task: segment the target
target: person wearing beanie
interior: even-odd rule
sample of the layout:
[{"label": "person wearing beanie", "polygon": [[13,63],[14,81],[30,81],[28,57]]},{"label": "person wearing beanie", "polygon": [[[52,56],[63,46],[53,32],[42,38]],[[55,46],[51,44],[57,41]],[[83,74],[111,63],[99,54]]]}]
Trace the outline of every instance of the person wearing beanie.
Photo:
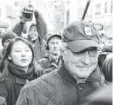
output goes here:
[{"label": "person wearing beanie", "polygon": [[62,36],[59,34],[48,34],[45,39],[46,43],[45,46],[46,44],[46,52],[47,52],[45,56],[46,57],[44,57],[40,59],[39,60],[38,62],[39,66],[39,70],[41,73],[42,74],[46,74],[54,70],[59,68],[61,64],[61,50],[60,52],[61,48],[61,42]]},{"label": "person wearing beanie", "polygon": [[4,64],[5,65],[2,61],[4,55],[7,47],[9,43],[16,39],[18,37],[14,32],[10,31],[6,32],[3,36],[2,39],[1,43],[2,41],[3,50],[1,51],[0,58],[0,72],[2,72],[4,68]]},{"label": "person wearing beanie", "polygon": [[42,76],[31,83],[25,85],[27,86],[23,87],[17,100],[16,105],[80,105],[83,103],[83,99],[101,86],[101,74],[98,66],[99,44],[100,40],[99,39],[98,33],[92,25],[87,22],[83,21],[76,21],[78,22],[74,22],[65,28],[63,32],[62,44],[61,53],[62,64],[61,64],[60,68]]},{"label": "person wearing beanie", "polygon": [[10,31],[8,32],[7,32],[3,35],[2,40],[2,45],[5,49],[7,46],[10,42],[11,41],[17,37],[17,36],[14,32]]}]

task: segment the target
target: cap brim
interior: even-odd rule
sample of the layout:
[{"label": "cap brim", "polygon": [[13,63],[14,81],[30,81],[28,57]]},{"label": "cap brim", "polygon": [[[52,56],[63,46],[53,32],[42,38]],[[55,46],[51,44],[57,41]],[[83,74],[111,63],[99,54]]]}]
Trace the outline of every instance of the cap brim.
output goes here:
[{"label": "cap brim", "polygon": [[99,47],[99,45],[96,41],[90,40],[77,40],[75,41],[69,42],[67,43],[70,49],[74,52],[78,52],[90,47]]}]

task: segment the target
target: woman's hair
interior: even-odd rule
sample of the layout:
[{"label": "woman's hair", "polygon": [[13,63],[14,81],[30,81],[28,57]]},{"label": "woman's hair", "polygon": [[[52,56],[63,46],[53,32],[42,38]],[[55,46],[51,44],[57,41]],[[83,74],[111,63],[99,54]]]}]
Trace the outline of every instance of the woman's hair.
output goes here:
[{"label": "woman's hair", "polygon": [[31,44],[27,39],[20,37],[18,38],[17,38],[13,41],[8,44],[10,45],[8,45],[3,58],[3,61],[8,60],[9,61],[8,57],[10,54],[12,50],[12,46],[13,46],[15,42],[20,41],[24,42],[27,46],[28,45],[32,52],[33,57],[32,58],[32,62],[30,63],[33,63],[34,57],[34,52]]},{"label": "woman's hair", "polygon": [[102,71],[104,75],[106,81],[111,82],[112,82],[112,61],[113,59],[112,54],[108,54],[105,60],[104,61],[102,68]]},{"label": "woman's hair", "polygon": [[[30,65],[28,66],[31,66],[33,64],[34,60],[34,52],[31,44],[27,39],[20,37],[17,38],[9,43],[5,51],[4,58],[3,56],[2,62],[3,68],[2,69],[2,73],[0,77],[0,80],[4,80],[7,76],[8,74],[8,70],[4,68],[6,68],[8,64],[8,62],[10,62],[10,60],[8,58],[8,57],[10,54],[12,50],[12,46],[13,46],[15,42],[20,41],[24,42],[27,46],[28,45],[32,52],[32,60]],[[15,59],[16,59],[16,58],[15,57]],[[5,78],[4,79],[4,77],[5,77]]]}]

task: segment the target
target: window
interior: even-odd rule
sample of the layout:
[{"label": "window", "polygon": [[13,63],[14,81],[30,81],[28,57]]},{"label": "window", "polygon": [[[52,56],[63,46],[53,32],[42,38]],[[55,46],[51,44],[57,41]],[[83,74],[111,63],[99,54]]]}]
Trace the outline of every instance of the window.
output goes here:
[{"label": "window", "polygon": [[0,10],[0,18],[1,16],[1,8]]},{"label": "window", "polygon": [[113,13],[113,1],[111,1],[111,13]]},{"label": "window", "polygon": [[78,17],[80,20],[83,14],[83,8],[79,8],[78,11]]},{"label": "window", "polygon": [[107,7],[108,3],[105,3],[105,8],[104,12],[107,13],[108,12],[108,8]]},{"label": "window", "polygon": [[98,4],[94,7],[96,7],[95,15],[100,15],[101,13],[101,6],[102,5]]}]

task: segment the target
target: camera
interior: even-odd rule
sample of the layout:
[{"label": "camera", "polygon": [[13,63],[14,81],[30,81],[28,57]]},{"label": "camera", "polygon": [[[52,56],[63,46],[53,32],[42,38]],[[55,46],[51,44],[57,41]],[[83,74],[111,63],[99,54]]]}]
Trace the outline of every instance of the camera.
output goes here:
[{"label": "camera", "polygon": [[24,7],[22,11],[22,18],[23,16],[24,20],[29,21],[31,21],[33,17],[34,9],[33,11],[33,6],[32,5],[28,5]]}]

